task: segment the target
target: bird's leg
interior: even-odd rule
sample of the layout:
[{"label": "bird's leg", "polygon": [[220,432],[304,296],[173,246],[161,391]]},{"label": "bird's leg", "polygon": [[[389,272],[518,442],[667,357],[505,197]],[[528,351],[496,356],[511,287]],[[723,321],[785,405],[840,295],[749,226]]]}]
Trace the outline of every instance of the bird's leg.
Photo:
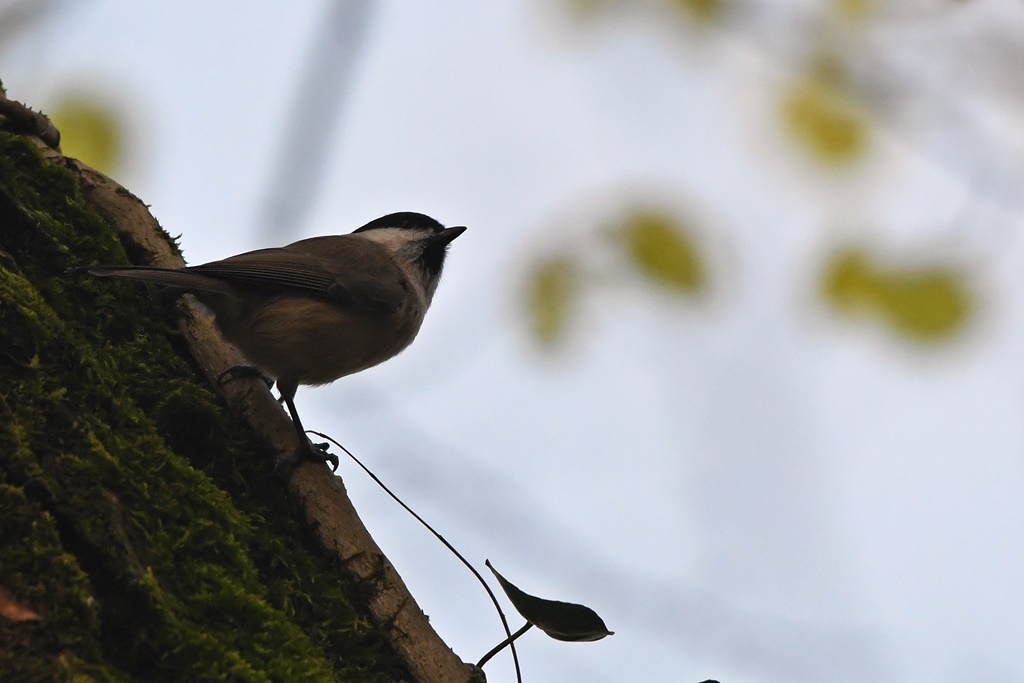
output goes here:
[{"label": "bird's leg", "polygon": [[293,469],[302,459],[317,462],[327,463],[331,466],[332,472],[337,470],[339,464],[339,458],[327,450],[327,444],[313,444],[306,435],[293,400],[297,385],[293,382],[279,380],[278,385],[285,403],[291,416],[298,437],[298,446],[295,453],[286,461],[282,464],[289,470]]}]

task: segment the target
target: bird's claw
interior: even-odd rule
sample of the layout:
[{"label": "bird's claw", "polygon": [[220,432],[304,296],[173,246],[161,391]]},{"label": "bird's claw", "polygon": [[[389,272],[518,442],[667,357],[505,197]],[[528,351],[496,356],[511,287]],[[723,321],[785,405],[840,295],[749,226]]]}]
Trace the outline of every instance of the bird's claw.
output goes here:
[{"label": "bird's claw", "polygon": [[329,465],[332,472],[336,472],[340,464],[338,456],[330,452],[328,443],[315,444],[307,439],[305,445],[301,445],[291,454],[278,460],[274,468],[275,472],[289,478],[302,461],[321,463]]},{"label": "bird's claw", "polygon": [[340,464],[339,457],[329,451],[329,444],[325,442],[317,444],[310,443],[310,448],[308,453],[309,459],[315,462],[321,462],[330,466],[332,473],[337,471]]}]

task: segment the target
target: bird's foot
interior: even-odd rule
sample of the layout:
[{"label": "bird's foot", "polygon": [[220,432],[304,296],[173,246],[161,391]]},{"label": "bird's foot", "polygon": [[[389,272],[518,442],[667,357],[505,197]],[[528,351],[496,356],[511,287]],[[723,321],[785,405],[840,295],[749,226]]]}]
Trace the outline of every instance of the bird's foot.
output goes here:
[{"label": "bird's foot", "polygon": [[234,380],[246,378],[260,378],[267,386],[269,390],[274,386],[275,380],[254,366],[241,364],[233,366],[227,369],[220,374],[217,379],[217,383],[221,385]]},{"label": "bird's foot", "polygon": [[340,464],[339,457],[329,451],[329,444],[325,442],[315,444],[307,439],[307,448],[303,450],[303,457],[314,462],[324,463],[330,466],[332,473],[337,471]]},{"label": "bird's foot", "polygon": [[340,463],[338,456],[328,451],[329,443],[321,443],[315,444],[304,436],[297,449],[292,453],[280,459],[275,466],[275,471],[288,479],[301,462],[311,462],[328,464],[334,473],[338,468]]}]

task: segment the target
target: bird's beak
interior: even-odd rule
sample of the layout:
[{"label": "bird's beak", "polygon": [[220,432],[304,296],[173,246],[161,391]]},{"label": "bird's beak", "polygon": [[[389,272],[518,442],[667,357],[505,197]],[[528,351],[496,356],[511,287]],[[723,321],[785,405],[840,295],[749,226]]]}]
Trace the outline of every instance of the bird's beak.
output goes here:
[{"label": "bird's beak", "polygon": [[466,226],[457,226],[447,228],[436,234],[430,238],[431,243],[438,245],[447,245],[466,230]]}]

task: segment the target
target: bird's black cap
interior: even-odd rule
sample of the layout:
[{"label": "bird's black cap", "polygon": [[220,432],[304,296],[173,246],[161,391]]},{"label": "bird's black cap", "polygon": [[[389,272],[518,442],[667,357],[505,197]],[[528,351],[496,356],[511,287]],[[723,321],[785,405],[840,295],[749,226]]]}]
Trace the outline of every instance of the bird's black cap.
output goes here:
[{"label": "bird's black cap", "polygon": [[356,233],[385,228],[397,228],[420,231],[430,231],[436,233],[442,232],[445,228],[441,223],[426,215],[414,212],[397,212],[375,219],[352,232]]}]

